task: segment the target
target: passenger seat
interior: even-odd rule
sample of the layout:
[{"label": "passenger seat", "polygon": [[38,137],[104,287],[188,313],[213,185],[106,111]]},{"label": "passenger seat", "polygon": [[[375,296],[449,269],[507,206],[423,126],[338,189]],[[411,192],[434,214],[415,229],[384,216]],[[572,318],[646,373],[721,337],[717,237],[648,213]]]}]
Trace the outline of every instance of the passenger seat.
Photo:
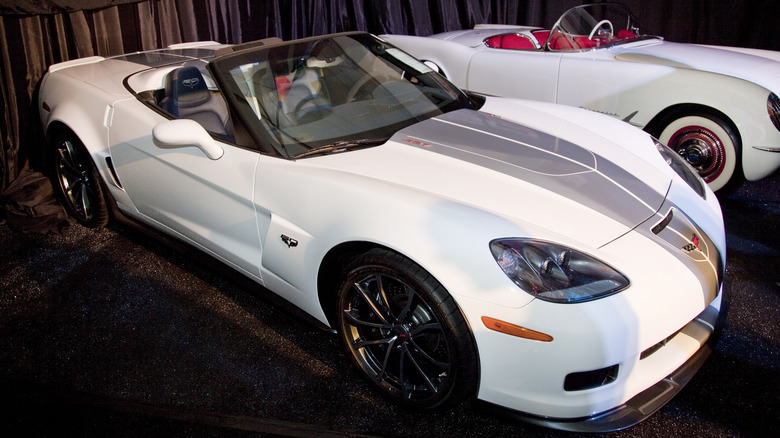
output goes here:
[{"label": "passenger seat", "polygon": [[167,76],[165,88],[165,96],[160,103],[161,108],[176,118],[195,120],[208,131],[220,135],[233,136],[232,126],[229,120],[229,114],[224,99],[217,93],[210,91],[207,86],[206,82],[198,68],[194,67],[181,67],[170,72]]}]

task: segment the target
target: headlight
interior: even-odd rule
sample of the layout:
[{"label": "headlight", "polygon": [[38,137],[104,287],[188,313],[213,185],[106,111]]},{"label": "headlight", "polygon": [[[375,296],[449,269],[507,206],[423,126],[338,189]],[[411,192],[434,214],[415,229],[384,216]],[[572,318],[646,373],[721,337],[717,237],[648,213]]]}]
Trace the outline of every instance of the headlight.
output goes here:
[{"label": "headlight", "polygon": [[489,245],[494,257],[504,273],[522,289],[530,294],[543,300],[562,303],[573,303],[598,299],[618,292],[629,286],[629,280],[623,275],[603,262],[576,250],[557,244],[531,239],[508,238],[493,240]]},{"label": "headlight", "polygon": [[767,100],[767,109],[770,119],[776,128],[776,129],[780,130],[780,98],[774,93],[770,93]]},{"label": "headlight", "polygon": [[769,119],[772,120],[772,123],[779,132],[780,130],[780,97],[777,97],[777,94],[773,93],[769,93],[769,97],[767,97],[766,102],[766,110],[769,114]]},{"label": "headlight", "polygon": [[670,167],[701,197],[706,199],[705,183],[701,178],[697,171],[682,157],[673,150],[664,145],[654,138],[653,140],[657,149]]}]

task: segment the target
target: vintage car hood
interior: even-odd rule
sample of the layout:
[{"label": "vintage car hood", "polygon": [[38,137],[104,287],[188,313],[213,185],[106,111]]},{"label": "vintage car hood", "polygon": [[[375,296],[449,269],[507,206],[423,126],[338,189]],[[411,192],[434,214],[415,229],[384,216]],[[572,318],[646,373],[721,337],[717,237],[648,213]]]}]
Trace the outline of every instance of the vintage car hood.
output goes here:
[{"label": "vintage car hood", "polygon": [[774,91],[778,91],[780,83],[780,63],[776,53],[767,51],[753,50],[743,50],[736,48],[726,48],[677,43],[659,40],[651,44],[639,43],[617,46],[611,49],[617,60],[624,61],[655,64],[706,71],[730,76],[754,82]]},{"label": "vintage car hood", "polygon": [[[400,186],[490,212],[510,220],[536,235],[567,236],[594,246],[603,245],[627,232],[653,215],[662,204],[670,182],[670,176],[662,172],[646,172],[648,165],[630,154],[620,154],[621,147],[602,138],[601,150],[614,149],[620,161],[614,161],[592,151],[591,145],[578,145],[529,126],[523,126],[488,113],[469,110],[459,110],[412,125],[400,131],[385,145],[375,148],[325,157],[321,160],[344,171],[382,180],[396,188]],[[626,170],[638,166],[645,167],[643,181]],[[562,128],[572,131],[584,130],[573,124]]]}]

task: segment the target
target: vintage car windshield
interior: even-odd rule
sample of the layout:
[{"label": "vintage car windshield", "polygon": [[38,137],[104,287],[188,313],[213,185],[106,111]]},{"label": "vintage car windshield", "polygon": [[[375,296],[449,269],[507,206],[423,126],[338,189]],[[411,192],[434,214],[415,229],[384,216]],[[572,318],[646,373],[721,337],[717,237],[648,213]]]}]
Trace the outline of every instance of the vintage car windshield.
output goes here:
[{"label": "vintage car windshield", "polygon": [[547,41],[547,49],[555,51],[569,51],[588,50],[616,45],[654,37],[641,34],[639,24],[636,19],[624,5],[608,3],[609,4],[596,4],[574,7],[562,15],[553,27]]},{"label": "vintage car windshield", "polygon": [[[247,49],[215,58],[209,66],[249,138],[262,150],[289,158],[309,156],[315,151],[337,151],[383,143],[401,128],[451,110],[475,106],[474,102],[445,79],[420,62],[401,51],[364,32],[320,37]],[[241,143],[241,132],[237,130],[237,143]]]}]

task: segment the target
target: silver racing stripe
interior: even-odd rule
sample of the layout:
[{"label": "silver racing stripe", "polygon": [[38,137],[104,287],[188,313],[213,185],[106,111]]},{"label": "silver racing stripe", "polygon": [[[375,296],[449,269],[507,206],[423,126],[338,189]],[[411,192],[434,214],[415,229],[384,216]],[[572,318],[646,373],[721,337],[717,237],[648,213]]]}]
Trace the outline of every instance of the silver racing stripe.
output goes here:
[{"label": "silver racing stripe", "polygon": [[530,128],[479,112],[460,110],[413,125],[396,134],[393,140],[469,162],[516,177],[559,194],[603,213],[656,242],[695,274],[703,286],[704,298],[708,304],[715,298],[723,278],[723,262],[715,244],[696,224],[675,205],[636,177],[609,160],[573,143]]},{"label": "silver racing stripe", "polygon": [[716,297],[723,279],[725,267],[722,257],[715,244],[701,229],[698,225],[671,201],[666,200],[656,216],[647,221],[647,226],[637,227],[637,231],[648,238],[654,240],[686,266],[697,276],[703,288],[705,302],[709,305]]},{"label": "silver racing stripe", "polygon": [[664,195],[657,192],[633,175],[607,159],[573,143],[537,130],[487,114],[469,110],[458,110],[422,122],[403,129],[394,135],[392,140],[469,162],[509,175],[559,194],[610,217],[628,227],[633,228],[654,215],[664,201]]}]

